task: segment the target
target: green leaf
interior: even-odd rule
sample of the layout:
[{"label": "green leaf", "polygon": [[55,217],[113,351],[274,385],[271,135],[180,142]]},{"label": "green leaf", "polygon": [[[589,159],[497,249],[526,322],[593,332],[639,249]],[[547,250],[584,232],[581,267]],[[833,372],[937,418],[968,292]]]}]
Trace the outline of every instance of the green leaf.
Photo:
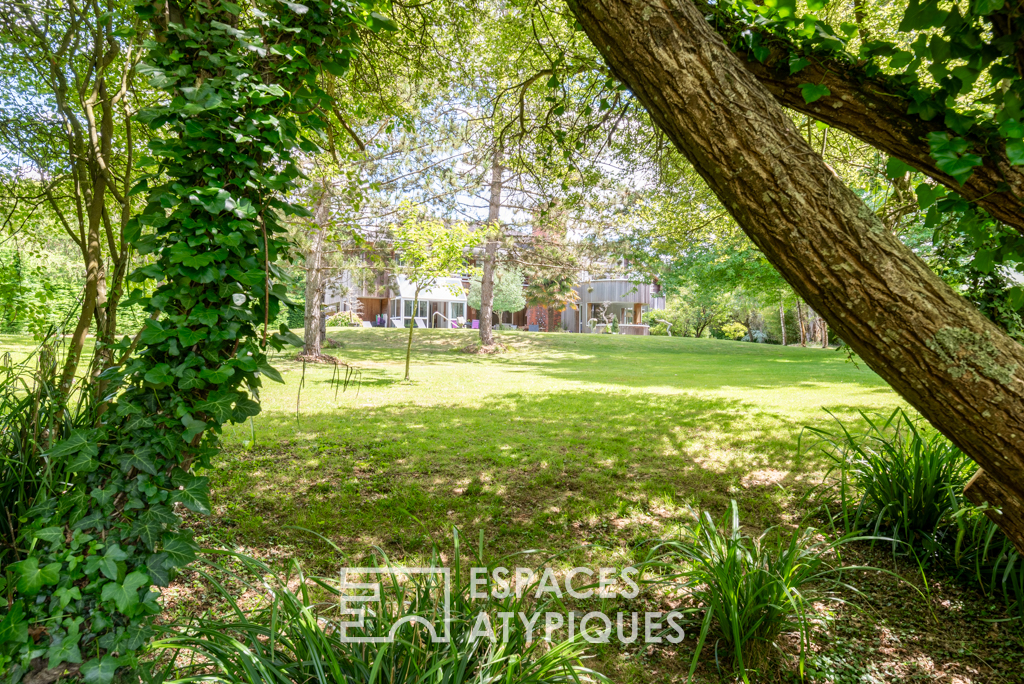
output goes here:
[{"label": "green leaf", "polygon": [[203,411],[213,418],[217,423],[226,424],[231,418],[235,401],[241,396],[239,393],[229,390],[221,390],[211,394],[206,401],[199,403],[194,407],[198,410]]},{"label": "green leaf", "polygon": [[62,541],[64,538],[63,530],[59,527],[49,527],[34,531],[34,537],[47,542],[55,542]]},{"label": "green leaf", "polygon": [[59,442],[43,454],[54,461],[63,459],[72,454],[85,454],[89,459],[98,455],[98,446],[96,442],[97,431],[92,429],[75,429],[68,438]]},{"label": "green leaf", "polygon": [[885,174],[889,179],[894,180],[904,178],[906,174],[914,171],[915,169],[909,165],[894,157],[890,157],[887,161],[885,169]]},{"label": "green leaf", "polygon": [[941,26],[949,13],[939,8],[939,0],[911,0],[898,27],[899,32],[907,33]]},{"label": "green leaf", "polygon": [[165,524],[174,524],[177,520],[176,516],[165,507],[159,506],[152,506],[137,518],[132,528],[131,535],[139,538],[150,551],[155,551],[156,544],[159,540]]},{"label": "green leaf", "polygon": [[796,74],[810,64],[809,60],[794,53],[790,55],[789,64],[790,74]]},{"label": "green leaf", "polygon": [[936,132],[927,134],[932,156],[941,170],[954,178],[963,185],[973,172],[974,167],[981,165],[982,161],[981,157],[972,153],[965,153],[969,146],[967,141],[958,137],[950,137],[948,133]]},{"label": "green leaf", "polygon": [[159,363],[145,374],[144,380],[154,385],[164,385],[172,383],[174,378],[170,371],[170,366],[166,363]]},{"label": "green leaf", "polygon": [[197,436],[202,434],[206,430],[208,426],[206,421],[198,420],[189,415],[184,415],[181,420],[182,424],[187,428],[182,435],[182,439],[187,443],[191,443]]},{"label": "green leaf", "polygon": [[1012,165],[1024,165],[1024,140],[1014,140],[1006,142],[1006,155]]},{"label": "green leaf", "polygon": [[827,86],[808,83],[804,83],[799,85],[803,97],[806,103],[812,103],[824,97],[831,95],[831,91]]},{"label": "green leaf", "polygon": [[923,210],[928,209],[936,201],[946,195],[946,190],[943,186],[937,185],[930,185],[927,183],[921,183],[914,189],[918,199],[919,207]]},{"label": "green leaf", "polygon": [[154,463],[149,456],[148,449],[136,449],[123,454],[119,458],[119,463],[123,472],[127,472],[134,468],[151,475],[156,475],[158,471]]},{"label": "green leaf", "polygon": [[41,569],[39,567],[39,557],[30,557],[22,561],[10,565],[9,569],[14,573],[17,579],[16,587],[18,592],[26,596],[36,596],[44,585],[55,585],[59,580],[61,566],[59,562],[52,563]]},{"label": "green leaf", "polygon": [[92,659],[84,663],[80,669],[85,684],[111,684],[118,667],[118,660],[111,656],[105,655],[101,657]]},{"label": "green leaf", "polygon": [[266,357],[263,357],[259,363],[258,370],[264,375],[274,381],[283,384],[284,382],[283,378],[280,372],[272,366],[270,364]]},{"label": "green leaf", "polygon": [[177,468],[172,478],[175,485],[182,488],[173,492],[171,498],[172,502],[179,502],[192,511],[206,515],[210,515],[209,490],[209,481],[207,477],[198,477]]},{"label": "green leaf", "polygon": [[113,600],[120,612],[127,615],[130,609],[139,603],[138,589],[149,584],[149,576],[139,571],[135,571],[127,575],[123,583],[111,582],[105,585],[101,594],[101,599],[105,601]]},{"label": "green leaf", "polygon": [[167,553],[168,564],[171,567],[182,567],[195,560],[196,554],[199,548],[192,542],[180,535],[173,538],[166,540],[163,547],[163,552]]},{"label": "green leaf", "polygon": [[995,255],[995,250],[979,250],[972,261],[972,267],[984,274],[992,273],[991,272],[994,267]]},{"label": "green leaf", "polygon": [[55,636],[47,652],[49,668],[54,668],[63,663],[81,663],[82,660],[78,645],[80,635],[76,634],[69,634],[63,637]]},{"label": "green leaf", "polygon": [[179,340],[184,348],[194,345],[207,337],[207,331],[204,329],[197,330],[188,328],[181,328],[177,330]]},{"label": "green leaf", "polygon": [[303,347],[304,343],[302,339],[290,331],[286,326],[282,324],[280,333],[274,333],[273,337],[280,342],[298,347]]},{"label": "green leaf", "polygon": [[975,0],[974,7],[974,14],[981,16],[985,16],[1001,10],[1005,4],[1005,0]]},{"label": "green leaf", "polygon": [[1024,287],[1018,286],[1014,286],[1008,291],[1007,302],[1014,310],[1019,310],[1024,304]]},{"label": "green leaf", "polygon": [[247,397],[239,399],[236,403],[235,409],[232,415],[232,422],[242,422],[247,418],[258,415],[261,409],[259,403]]},{"label": "green leaf", "polygon": [[27,634],[28,623],[24,618],[24,610],[21,601],[15,601],[11,608],[0,622],[0,645],[10,643],[25,643],[28,639],[28,632]]}]

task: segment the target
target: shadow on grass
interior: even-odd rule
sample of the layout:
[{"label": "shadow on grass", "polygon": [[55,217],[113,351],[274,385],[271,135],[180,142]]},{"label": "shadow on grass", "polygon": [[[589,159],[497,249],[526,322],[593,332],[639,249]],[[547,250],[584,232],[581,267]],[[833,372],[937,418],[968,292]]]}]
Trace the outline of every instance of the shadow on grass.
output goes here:
[{"label": "shadow on grass", "polygon": [[[760,527],[792,520],[794,499],[819,480],[822,465],[813,454],[797,452],[796,443],[801,426],[790,417],[727,399],[708,399],[689,395],[596,391],[565,391],[541,394],[503,394],[478,407],[398,405],[369,406],[303,416],[297,425],[293,414],[271,413],[262,416],[253,447],[228,449],[212,473],[217,526],[254,545],[300,543],[284,526],[304,527],[329,537],[348,554],[363,554],[374,544],[386,548],[393,559],[422,555],[457,524],[472,540],[481,528],[493,549],[507,553],[538,546],[559,550],[595,543],[626,549],[643,538],[668,535],[698,507],[721,512],[731,497],[739,500],[746,522]],[[315,545],[298,550],[301,555],[318,556],[326,547]]]}]

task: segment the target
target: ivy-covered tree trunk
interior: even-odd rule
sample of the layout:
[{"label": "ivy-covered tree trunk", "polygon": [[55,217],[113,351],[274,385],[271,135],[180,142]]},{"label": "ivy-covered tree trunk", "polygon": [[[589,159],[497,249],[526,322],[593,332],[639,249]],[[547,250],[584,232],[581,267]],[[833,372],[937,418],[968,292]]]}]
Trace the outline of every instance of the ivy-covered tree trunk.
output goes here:
[{"label": "ivy-covered tree trunk", "polygon": [[942,281],[889,231],[808,145],[772,95],[743,66],[690,0],[569,0],[578,19],[617,76],[629,86],[657,123],[697,170],[740,226],[798,293],[819,312],[862,359],[933,424],[984,468],[984,491],[999,491],[1004,500],[1015,502],[993,518],[1024,551],[1024,526],[1015,513],[1024,499],[1024,350]]},{"label": "ivy-covered tree trunk", "polygon": [[[130,275],[130,282],[157,281],[151,297],[139,288],[128,297],[150,313],[135,353],[127,357],[128,343],[117,351],[127,356],[123,365],[103,373],[117,394],[98,418],[51,447],[46,455],[68,489],[58,492],[42,491],[26,512],[16,551],[23,558],[6,568],[15,579],[14,600],[0,616],[0,670],[42,684],[79,668],[87,684],[110,684],[119,667],[136,665],[134,653],[154,635],[150,623],[161,610],[158,590],[195,557],[197,546],[174,509],[177,504],[198,514],[209,514],[208,481],[194,471],[210,467],[223,424],[245,420],[259,412],[258,395],[264,377],[282,380],[266,358],[267,347],[302,343],[285,329],[269,336],[265,323],[274,318],[286,293],[274,264],[290,255],[291,245],[282,218],[309,213],[287,201],[300,175],[294,150],[317,148],[307,134],[326,125],[318,107],[327,97],[316,84],[322,71],[343,74],[359,45],[357,30],[377,30],[389,24],[368,7],[335,0],[308,0],[304,3],[257,2],[248,16],[234,3],[160,3],[135,5],[159,37],[150,43],[145,68],[165,97],[142,116],[159,133],[142,165],[155,171],[131,191],[146,194],[146,209],[126,227],[125,238],[150,261]],[[90,219],[102,220],[102,192]]]},{"label": "ivy-covered tree trunk", "polygon": [[500,147],[495,147],[492,158],[488,222],[486,228],[485,247],[481,275],[480,341],[482,346],[492,346],[494,342],[492,319],[493,315],[494,281],[496,266],[498,242],[495,234],[500,224],[500,215],[503,168],[501,164],[502,154]]}]

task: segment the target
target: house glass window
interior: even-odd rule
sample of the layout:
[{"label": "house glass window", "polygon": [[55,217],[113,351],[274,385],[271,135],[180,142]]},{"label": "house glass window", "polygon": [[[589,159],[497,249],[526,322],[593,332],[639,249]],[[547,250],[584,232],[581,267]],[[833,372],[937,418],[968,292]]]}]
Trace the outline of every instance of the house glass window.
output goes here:
[{"label": "house glass window", "polygon": [[413,316],[413,300],[408,299],[404,299],[404,311],[403,316],[408,318]]},{"label": "house glass window", "polygon": [[457,302],[451,302],[450,305],[450,317],[452,320],[456,320],[461,317],[465,317],[465,303]]}]

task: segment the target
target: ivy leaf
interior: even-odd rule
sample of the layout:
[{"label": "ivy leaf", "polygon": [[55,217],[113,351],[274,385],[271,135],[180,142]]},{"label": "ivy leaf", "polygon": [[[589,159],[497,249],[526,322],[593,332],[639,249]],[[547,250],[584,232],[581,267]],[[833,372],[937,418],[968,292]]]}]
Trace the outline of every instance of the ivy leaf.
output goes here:
[{"label": "ivy leaf", "polygon": [[17,576],[17,591],[26,596],[36,596],[44,585],[54,585],[58,583],[61,563],[57,562],[49,564],[43,568],[39,569],[39,557],[30,557],[22,561],[10,565],[9,569]]},{"label": "ivy leaf", "polygon": [[51,543],[61,541],[64,537],[63,530],[59,527],[49,527],[34,531],[35,538]]},{"label": "ivy leaf", "polygon": [[259,403],[247,397],[237,400],[232,417],[232,422],[242,422],[249,417],[258,415],[261,409]]},{"label": "ivy leaf", "polygon": [[944,186],[934,185],[930,185],[926,183],[921,183],[914,189],[918,199],[919,207],[923,210],[927,209],[939,199],[945,196],[946,192]]},{"label": "ivy leaf", "polygon": [[974,13],[980,16],[986,16],[1002,9],[1005,3],[1005,0],[975,0],[974,7]]},{"label": "ivy leaf", "polygon": [[906,174],[914,171],[914,168],[895,157],[890,157],[887,161],[885,169],[885,176],[892,180],[902,179]]},{"label": "ivy leaf", "polygon": [[69,634],[63,637],[55,636],[47,652],[49,668],[54,668],[63,663],[81,663],[82,660],[78,645],[80,635],[76,634]]},{"label": "ivy leaf", "polygon": [[158,586],[165,587],[169,585],[170,579],[170,575],[166,563],[167,555],[164,551],[156,554],[151,554],[146,562],[146,568],[150,576],[153,583]]},{"label": "ivy leaf", "polygon": [[110,684],[112,681],[118,667],[118,660],[110,655],[105,655],[101,657],[92,659],[84,663],[80,669],[85,684]]},{"label": "ivy leaf", "polygon": [[214,393],[209,396],[207,400],[196,405],[195,408],[205,412],[213,418],[217,423],[224,424],[228,422],[232,415],[233,405],[240,395],[236,392],[228,390],[223,390]]},{"label": "ivy leaf", "polygon": [[264,375],[274,381],[280,383],[284,383],[283,377],[279,371],[273,367],[264,356],[259,363],[258,370]]},{"label": "ivy leaf", "polygon": [[804,83],[799,85],[803,97],[806,103],[810,104],[824,97],[831,95],[831,91],[827,86],[808,83]]},{"label": "ivy leaf", "polygon": [[1024,304],[1024,289],[1020,286],[1014,286],[1008,291],[1007,303],[1015,310],[1019,310]]},{"label": "ivy leaf", "polygon": [[290,331],[283,323],[281,327],[281,332],[272,334],[273,338],[282,343],[298,347],[302,347],[304,343],[302,339]]},{"label": "ivy leaf", "polygon": [[171,502],[179,502],[192,511],[205,515],[210,515],[209,490],[209,481],[207,477],[198,477],[177,468],[171,480],[182,489],[172,492]]},{"label": "ivy leaf", "polygon": [[938,132],[928,133],[928,139],[932,156],[941,170],[954,178],[962,185],[971,176],[974,167],[981,165],[982,161],[981,157],[972,153],[964,154],[970,145],[967,141],[958,137],[950,137],[948,133]]},{"label": "ivy leaf", "polygon": [[149,584],[149,576],[139,571],[135,571],[126,576],[122,584],[111,582],[105,585],[101,594],[101,600],[113,600],[119,611],[123,614],[128,614],[130,609],[139,603],[138,589]]},{"label": "ivy leaf", "polygon": [[136,520],[132,528],[131,535],[139,538],[150,551],[155,551],[156,544],[163,532],[163,525],[172,524],[176,521],[176,516],[165,507],[159,506],[153,506],[141,514]]},{"label": "ivy leaf", "polygon": [[134,468],[151,475],[157,475],[157,468],[150,458],[148,449],[144,449],[140,448],[123,454],[119,457],[119,463],[123,472],[127,472]]},{"label": "ivy leaf", "polygon": [[27,630],[28,624],[24,617],[24,610],[21,601],[16,601],[8,612],[0,622],[0,644],[15,643],[23,643],[27,642],[28,636]]},{"label": "ivy leaf", "polygon": [[207,369],[200,372],[199,376],[210,383],[215,384],[219,384],[223,383],[231,377],[234,373],[234,368],[224,365],[216,369]]},{"label": "ivy leaf", "polygon": [[[72,431],[68,438],[59,442],[43,454],[54,461],[62,459],[72,454],[84,454],[86,458],[90,459],[98,455],[98,446],[96,442],[96,430],[90,429],[77,429]],[[76,472],[88,472],[86,471],[72,471]]]},{"label": "ivy leaf", "polygon": [[159,363],[147,372],[144,377],[145,381],[158,386],[172,383],[174,378],[170,371],[170,366],[166,363]]},{"label": "ivy leaf", "polygon": [[939,9],[939,0],[911,0],[905,12],[903,18],[897,29],[901,32],[907,33],[941,26],[949,12]]},{"label": "ivy leaf", "polygon": [[177,332],[179,341],[180,341],[183,347],[188,347],[193,345],[206,338],[208,332],[204,329],[197,330],[188,328],[180,328]]},{"label": "ivy leaf", "polygon": [[995,258],[995,250],[979,250],[972,261],[972,265],[976,270],[986,274],[991,273],[994,266]]},{"label": "ivy leaf", "polygon": [[796,74],[810,64],[811,61],[794,53],[790,55],[789,64],[790,74]]},{"label": "ivy leaf", "polygon": [[187,414],[180,419],[186,429],[182,436],[183,441],[190,444],[197,436],[202,434],[208,428],[206,421],[198,420]]},{"label": "ivy leaf", "polygon": [[1014,140],[1006,142],[1006,155],[1012,165],[1024,165],[1024,140]]},{"label": "ivy leaf", "polygon": [[195,559],[198,548],[194,543],[180,535],[165,541],[163,548],[169,562],[164,563],[170,567],[183,567]]}]

